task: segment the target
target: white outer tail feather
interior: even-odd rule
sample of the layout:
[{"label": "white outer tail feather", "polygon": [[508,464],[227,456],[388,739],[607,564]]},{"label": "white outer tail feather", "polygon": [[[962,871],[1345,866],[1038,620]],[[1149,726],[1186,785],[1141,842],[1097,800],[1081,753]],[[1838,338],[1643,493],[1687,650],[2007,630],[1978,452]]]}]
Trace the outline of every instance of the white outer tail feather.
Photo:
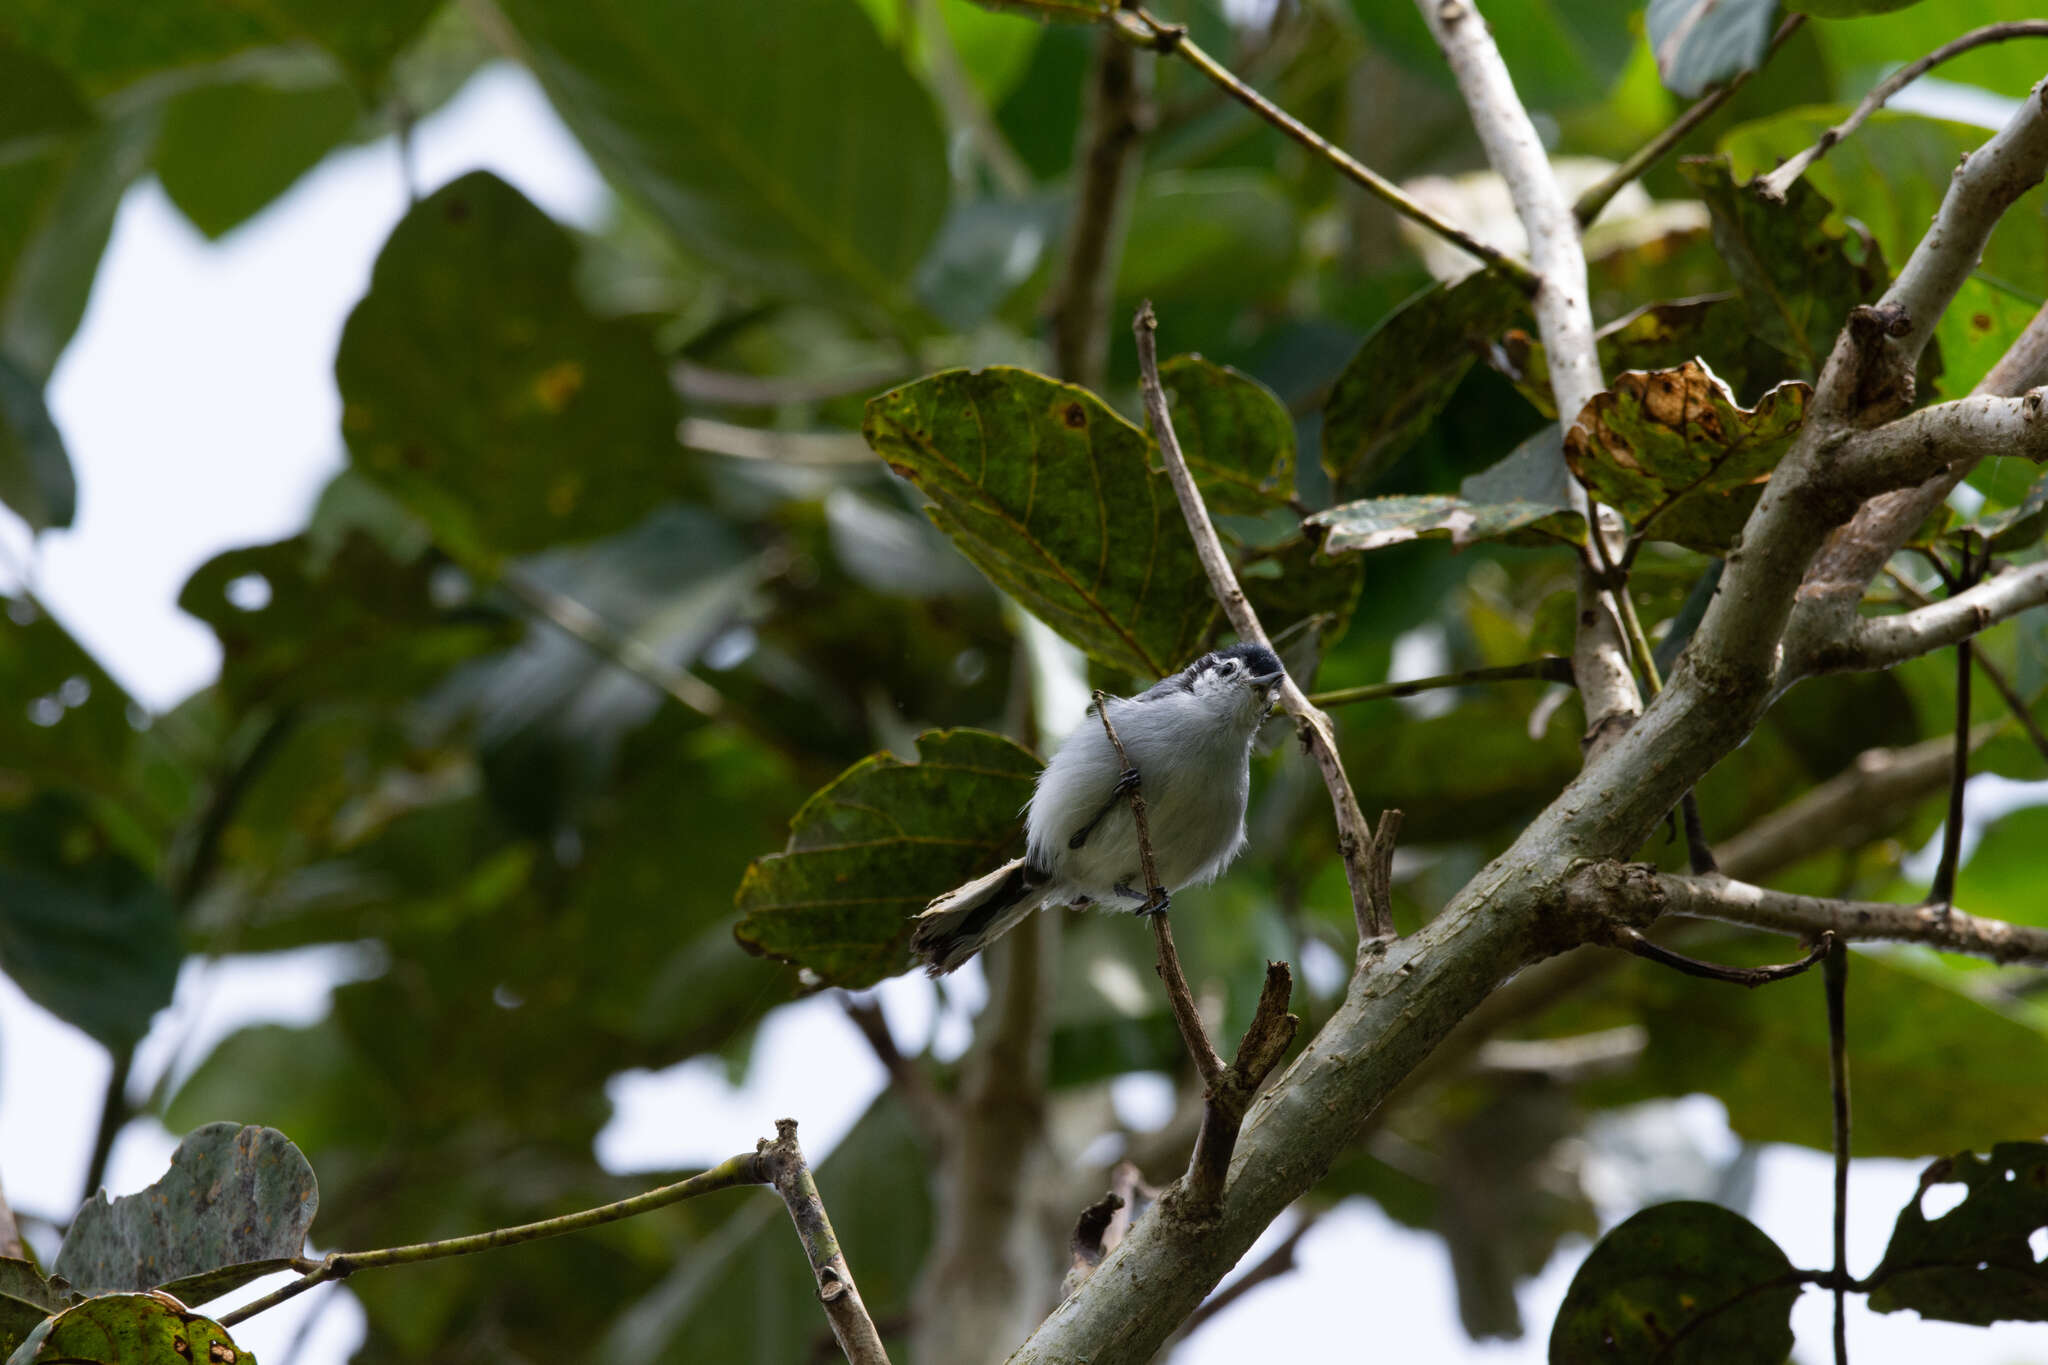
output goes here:
[{"label": "white outer tail feather", "polygon": [[927,973],[934,978],[951,972],[1040,907],[1049,888],[1041,886],[1024,890],[999,916],[970,937],[964,934],[964,924],[986,905],[1023,866],[1025,859],[1017,858],[931,901],[926,910],[916,917],[911,940],[911,949],[927,959]]}]

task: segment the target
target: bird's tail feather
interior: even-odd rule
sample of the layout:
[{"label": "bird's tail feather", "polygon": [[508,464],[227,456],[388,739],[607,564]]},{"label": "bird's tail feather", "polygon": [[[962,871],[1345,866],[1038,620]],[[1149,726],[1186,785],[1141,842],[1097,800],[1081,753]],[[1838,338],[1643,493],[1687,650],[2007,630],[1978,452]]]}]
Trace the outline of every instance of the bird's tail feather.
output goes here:
[{"label": "bird's tail feather", "polygon": [[916,919],[911,939],[911,950],[926,959],[928,975],[936,977],[949,973],[1012,928],[1041,905],[1045,879],[1031,870],[1020,857],[933,900]]}]

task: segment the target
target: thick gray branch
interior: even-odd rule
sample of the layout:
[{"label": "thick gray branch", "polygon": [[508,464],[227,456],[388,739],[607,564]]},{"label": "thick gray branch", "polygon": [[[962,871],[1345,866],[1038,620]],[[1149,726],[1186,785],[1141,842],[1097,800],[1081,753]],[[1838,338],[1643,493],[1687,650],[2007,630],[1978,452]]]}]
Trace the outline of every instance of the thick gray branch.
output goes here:
[{"label": "thick gray branch", "polygon": [[1830,930],[1842,939],[1916,942],[1947,951],[2009,963],[2048,965],[2048,930],[1970,916],[1954,908],[1821,898],[1776,891],[1717,876],[1698,877],[1665,875],[1655,878],[1664,913],[1718,920],[1808,937]]},{"label": "thick gray branch", "polygon": [[1972,465],[1989,456],[2014,456],[2039,462],[2048,458],[2048,390],[2035,389],[2020,397],[1974,396],[1918,410],[1847,440],[1836,457],[1834,472],[1845,492],[1862,497],[1916,485],[1959,465]]},{"label": "thick gray branch", "polygon": [[1831,645],[1807,661],[1817,671],[1881,669],[1963,641],[2021,612],[2048,602],[2048,560],[2003,573],[1953,597],[1893,616],[1858,618],[1847,639]]}]

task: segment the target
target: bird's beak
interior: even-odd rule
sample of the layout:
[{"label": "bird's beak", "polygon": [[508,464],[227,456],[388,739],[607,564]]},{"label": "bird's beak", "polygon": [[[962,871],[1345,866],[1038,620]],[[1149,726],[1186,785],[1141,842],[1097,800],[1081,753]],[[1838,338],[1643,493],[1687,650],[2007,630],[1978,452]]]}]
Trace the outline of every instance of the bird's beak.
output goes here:
[{"label": "bird's beak", "polygon": [[1262,697],[1271,705],[1274,696],[1285,677],[1284,672],[1276,672],[1268,674],[1252,676],[1249,680],[1254,687],[1258,689]]}]

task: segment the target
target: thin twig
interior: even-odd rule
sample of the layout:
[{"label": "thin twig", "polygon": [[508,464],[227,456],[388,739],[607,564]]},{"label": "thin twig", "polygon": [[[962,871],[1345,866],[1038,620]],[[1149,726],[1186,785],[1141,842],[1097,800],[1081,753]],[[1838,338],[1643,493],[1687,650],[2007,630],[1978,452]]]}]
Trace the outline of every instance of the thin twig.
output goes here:
[{"label": "thin twig", "polygon": [[820,1299],[837,1340],[850,1365],[888,1365],[888,1357],[875,1324],[865,1308],[797,1140],[795,1120],[778,1119],[776,1139],[761,1141],[755,1159],[760,1172],[782,1197],[807,1254]]},{"label": "thin twig", "polygon": [[104,1181],[107,1165],[115,1139],[134,1112],[127,1098],[126,1090],[133,1061],[133,1045],[111,1051],[112,1070],[103,1094],[102,1106],[87,1170],[81,1204],[99,1190]]},{"label": "thin twig", "polygon": [[1834,1158],[1834,1205],[1833,1218],[1835,1301],[1833,1336],[1836,1365],[1848,1365],[1846,1336],[1847,1210],[1851,1121],[1846,1063],[1845,1010],[1847,955],[1845,944],[1829,938],[1824,973],[1830,1040],[1829,1058]]},{"label": "thin twig", "polygon": [[[1941,855],[1928,894],[1928,903],[1942,907],[1953,902],[1961,851],[1961,841],[1970,753],[1968,735],[1970,718],[1973,641],[1967,637],[1955,645],[1956,661],[1956,720],[1948,805]],[[1945,568],[1942,572],[1951,596],[1974,587],[1989,564],[1990,550],[1987,542],[1980,558],[1966,535],[1957,571],[1951,576]]]},{"label": "thin twig", "polygon": [[[1660,160],[1702,122],[1714,113],[1760,70],[1760,66],[1741,71],[1724,84],[1699,98],[1692,106],[1575,201],[1574,214],[1581,227],[1589,226],[1617,193]],[[1795,12],[1782,23],[1774,35],[1765,55],[1765,62],[1804,24],[1807,15]]]},{"label": "thin twig", "polygon": [[1803,973],[1822,960],[1835,940],[1831,932],[1823,931],[1817,943],[1807,956],[1793,963],[1761,967],[1737,967],[1711,963],[1676,952],[1625,926],[1615,926],[1611,932],[1612,944],[1643,958],[1692,976],[1740,985],[1749,988],[1784,980]]},{"label": "thin twig", "polygon": [[1212,1218],[1220,1207],[1232,1157],[1245,1114],[1261,1086],[1281,1060],[1300,1026],[1298,1017],[1286,1011],[1291,993],[1291,972],[1284,962],[1268,961],[1265,981],[1250,1024],[1240,1041],[1232,1064],[1207,1086],[1203,1116],[1182,1189],[1181,1210],[1196,1221]]},{"label": "thin twig", "polygon": [[1956,56],[1982,46],[2023,37],[2048,37],[2048,20],[2020,20],[1983,26],[1952,40],[1879,82],[1842,122],[1824,131],[1814,144],[1755,182],[1754,188],[1765,197],[1782,201],[1787,190],[1807,169],[1858,128],[1893,95],[1932,68]]},{"label": "thin twig", "polygon": [[[1392,888],[1374,872],[1373,837],[1344,769],[1331,722],[1289,675],[1281,682],[1280,705],[1297,720],[1302,743],[1316,760],[1333,805],[1340,849],[1353,902],[1361,949],[1394,936],[1390,906]],[[1241,640],[1271,649],[1270,639],[1238,583],[1175,434],[1158,370],[1155,315],[1148,300],[1139,307],[1133,322],[1145,407],[1199,559],[1229,622]]]},{"label": "thin twig", "polygon": [[[2034,718],[2027,703],[1999,666],[1980,652],[1973,652],[1972,659],[1978,673],[1993,687],[2043,759],[2048,759],[2048,736]],[[1934,600],[1894,566],[1887,564],[1883,572],[1900,588],[1903,595],[1916,606],[1928,605]]]},{"label": "thin twig", "polygon": [[1254,91],[1188,37],[1185,26],[1162,22],[1141,8],[1132,13],[1118,10],[1110,19],[1124,39],[1161,52],[1176,54],[1277,130],[1327,161],[1337,171],[1404,216],[1460,248],[1528,293],[1535,292],[1539,279],[1528,264],[1485,243],[1437,216],[1403,191]]},{"label": "thin twig", "polygon": [[603,658],[652,685],[692,711],[715,718],[724,707],[720,693],[693,675],[674,667],[639,640],[622,632],[581,601],[548,587],[517,566],[508,566],[499,581],[513,597],[543,620],[583,644]]},{"label": "thin twig", "polygon": [[1307,698],[1312,704],[1325,708],[1373,700],[1407,697],[1438,689],[1504,681],[1535,680],[1569,684],[1574,680],[1569,658],[1552,655],[1512,664],[1477,668],[1412,680],[1347,688],[1313,694]]}]

